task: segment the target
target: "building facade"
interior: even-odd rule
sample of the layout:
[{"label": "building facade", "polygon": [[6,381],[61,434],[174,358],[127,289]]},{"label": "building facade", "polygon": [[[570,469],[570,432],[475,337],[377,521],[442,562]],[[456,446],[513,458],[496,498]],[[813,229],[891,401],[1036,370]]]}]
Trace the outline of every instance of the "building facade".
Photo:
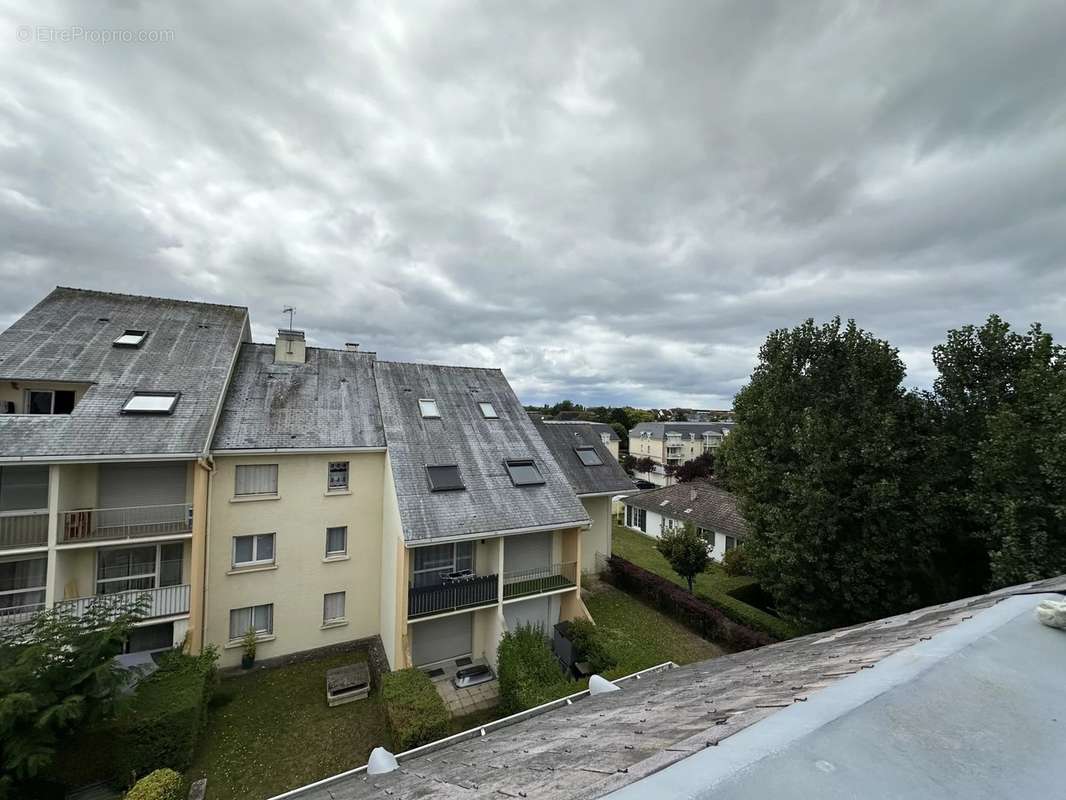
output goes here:
[{"label": "building facade", "polygon": [[637,472],[637,477],[660,486],[672,485],[675,479],[667,473],[666,466],[679,466],[705,453],[713,453],[722,443],[735,424],[731,422],[652,422],[638,424],[629,432],[629,453],[638,459],[650,458],[654,465],[650,472]]}]

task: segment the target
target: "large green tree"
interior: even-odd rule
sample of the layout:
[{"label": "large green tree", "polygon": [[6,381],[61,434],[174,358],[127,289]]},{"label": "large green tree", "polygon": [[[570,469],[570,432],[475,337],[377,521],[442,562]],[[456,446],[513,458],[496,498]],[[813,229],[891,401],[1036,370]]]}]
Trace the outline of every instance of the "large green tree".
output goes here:
[{"label": "large green tree", "polygon": [[809,320],[794,329],[773,331],[762,347],[750,382],[737,396],[733,407],[738,425],[717,454],[730,487],[738,493],[750,530],[745,546],[753,569],[782,612],[810,625],[829,627],[879,617],[918,605],[928,584],[929,526],[923,508],[926,496],[924,444],[931,426],[925,400],[902,389],[905,368],[895,349],[849,322],[836,319],[820,326]]},{"label": "large green tree", "polygon": [[691,523],[686,523],[681,527],[668,528],[662,532],[656,543],[656,548],[666,559],[674,571],[687,581],[689,593],[693,592],[693,579],[707,568],[710,560],[706,543],[697,533],[695,526]]}]

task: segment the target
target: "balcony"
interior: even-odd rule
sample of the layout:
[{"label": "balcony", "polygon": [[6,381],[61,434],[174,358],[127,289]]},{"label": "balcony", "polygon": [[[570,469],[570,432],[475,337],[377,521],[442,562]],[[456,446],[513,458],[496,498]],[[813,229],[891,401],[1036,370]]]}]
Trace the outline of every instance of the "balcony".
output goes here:
[{"label": "balcony", "polygon": [[92,606],[117,614],[135,609],[142,600],[146,604],[142,609],[143,619],[151,619],[189,614],[191,586],[185,584],[142,590],[133,590],[108,594],[56,601],[55,608],[80,617],[87,613]]},{"label": "balcony", "polygon": [[41,547],[47,546],[48,538],[48,511],[33,511],[31,512],[0,512],[0,550],[18,548]]},{"label": "balcony", "polygon": [[60,512],[59,542],[66,544],[121,539],[187,534],[192,531],[192,506],[188,503],[163,505],[100,509],[84,509]]},{"label": "balcony", "polygon": [[475,607],[496,604],[498,596],[498,575],[488,575],[486,576],[475,576],[459,582],[430,586],[408,588],[408,618],[412,619]]},{"label": "balcony", "polygon": [[12,624],[19,624],[28,621],[32,616],[45,608],[45,603],[38,603],[34,604],[18,606],[0,607],[0,626]]},{"label": "balcony", "polygon": [[503,578],[503,590],[504,600],[577,587],[577,563],[572,561],[553,564],[549,566],[506,573]]}]

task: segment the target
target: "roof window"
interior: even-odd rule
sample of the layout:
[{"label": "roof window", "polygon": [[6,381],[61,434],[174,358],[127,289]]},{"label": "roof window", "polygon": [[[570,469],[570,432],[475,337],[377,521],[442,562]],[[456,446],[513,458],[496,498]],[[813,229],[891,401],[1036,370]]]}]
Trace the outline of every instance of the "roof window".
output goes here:
[{"label": "roof window", "polygon": [[601,458],[593,446],[583,446],[581,447],[576,447],[575,451],[584,466],[596,466],[604,464]]},{"label": "roof window", "polygon": [[133,392],[126,401],[122,408],[122,414],[171,414],[173,411],[180,396],[180,392]]},{"label": "roof window", "polygon": [[670,501],[668,500],[664,500],[659,504],[661,508],[668,505]]},{"label": "roof window", "polygon": [[457,465],[426,465],[431,492],[453,491],[466,489]]},{"label": "roof window", "polygon": [[532,460],[510,460],[505,462],[505,466],[514,486],[540,485],[545,483],[544,479],[536,465]]},{"label": "roof window", "polygon": [[489,419],[497,419],[498,415],[494,408],[493,404],[490,402],[479,402],[478,406],[484,418]]},{"label": "roof window", "polygon": [[440,415],[436,401],[433,399],[419,399],[418,403],[421,415],[423,419],[440,418]]},{"label": "roof window", "polygon": [[148,335],[148,331],[144,330],[131,330],[126,330],[123,334],[114,340],[113,345],[117,347],[122,347],[137,348],[142,344]]}]

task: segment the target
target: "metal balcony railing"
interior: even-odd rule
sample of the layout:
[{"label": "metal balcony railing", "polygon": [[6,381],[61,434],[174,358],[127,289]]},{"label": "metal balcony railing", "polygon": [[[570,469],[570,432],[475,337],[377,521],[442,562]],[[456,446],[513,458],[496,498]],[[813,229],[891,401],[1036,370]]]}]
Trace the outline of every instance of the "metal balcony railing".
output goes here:
[{"label": "metal balcony railing", "polygon": [[467,608],[495,604],[498,597],[498,575],[473,576],[464,581],[435,586],[411,587],[408,592],[408,618],[410,619]]},{"label": "metal balcony railing", "polygon": [[577,580],[577,565],[574,561],[551,564],[545,567],[521,570],[505,573],[503,579],[503,592],[505,600],[517,597],[537,594],[575,587]]},{"label": "metal balcony railing", "polygon": [[189,613],[191,587],[187,584],[141,590],[135,590],[56,601],[55,608],[79,616],[84,615],[92,605],[118,614],[133,610],[143,601],[142,613],[146,619],[174,616]]},{"label": "metal balcony railing", "polygon": [[45,603],[37,603],[28,605],[6,607],[0,608],[0,625],[17,624],[28,621],[34,614],[44,609]]},{"label": "metal balcony railing", "polygon": [[101,509],[84,509],[60,512],[60,542],[65,543],[190,533],[192,529],[192,506],[188,504],[169,504],[134,507]]},{"label": "metal balcony railing", "polygon": [[0,512],[0,549],[6,549],[30,547],[47,546],[48,538],[48,511],[34,511],[32,512]]}]

